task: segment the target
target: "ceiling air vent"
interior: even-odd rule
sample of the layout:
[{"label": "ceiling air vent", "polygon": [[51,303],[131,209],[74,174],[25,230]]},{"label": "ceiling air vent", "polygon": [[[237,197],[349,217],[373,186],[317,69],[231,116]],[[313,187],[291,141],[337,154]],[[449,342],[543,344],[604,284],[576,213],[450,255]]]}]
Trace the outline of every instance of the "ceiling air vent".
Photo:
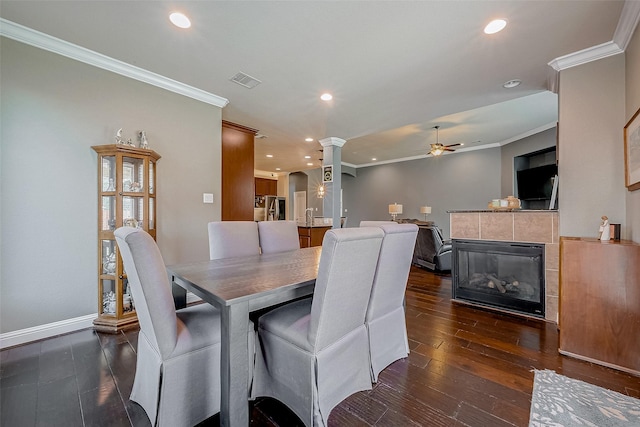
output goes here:
[{"label": "ceiling air vent", "polygon": [[250,89],[256,86],[261,83],[261,81],[242,72],[238,72],[237,74],[230,78],[231,81]]}]

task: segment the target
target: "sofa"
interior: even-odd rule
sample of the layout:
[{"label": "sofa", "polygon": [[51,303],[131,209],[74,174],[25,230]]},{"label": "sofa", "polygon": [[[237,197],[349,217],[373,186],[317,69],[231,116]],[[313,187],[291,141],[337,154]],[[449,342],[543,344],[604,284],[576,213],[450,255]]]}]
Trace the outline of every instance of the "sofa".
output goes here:
[{"label": "sofa", "polygon": [[451,271],[452,246],[450,241],[444,241],[441,230],[434,224],[428,225],[422,225],[418,224],[419,230],[413,256],[413,264],[434,271]]}]

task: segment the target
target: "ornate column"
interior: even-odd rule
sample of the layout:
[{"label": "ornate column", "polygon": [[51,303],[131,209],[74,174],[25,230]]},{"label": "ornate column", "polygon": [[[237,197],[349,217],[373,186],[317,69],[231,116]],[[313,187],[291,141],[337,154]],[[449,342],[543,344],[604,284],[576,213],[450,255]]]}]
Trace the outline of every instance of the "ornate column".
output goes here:
[{"label": "ornate column", "polygon": [[322,178],[325,189],[325,194],[323,200],[323,217],[331,216],[332,220],[333,228],[340,228],[340,220],[341,214],[340,210],[341,192],[341,150],[346,141],[336,137],[329,137],[319,141],[323,148],[323,155]]}]

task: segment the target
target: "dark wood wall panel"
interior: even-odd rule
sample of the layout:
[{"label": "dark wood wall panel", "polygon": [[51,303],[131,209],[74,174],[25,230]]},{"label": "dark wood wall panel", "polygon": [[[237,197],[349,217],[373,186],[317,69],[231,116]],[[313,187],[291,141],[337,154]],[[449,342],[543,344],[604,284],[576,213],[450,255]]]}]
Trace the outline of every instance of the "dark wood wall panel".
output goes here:
[{"label": "dark wood wall panel", "polygon": [[222,120],[222,175],[221,220],[253,220],[254,198],[254,138],[257,130]]}]

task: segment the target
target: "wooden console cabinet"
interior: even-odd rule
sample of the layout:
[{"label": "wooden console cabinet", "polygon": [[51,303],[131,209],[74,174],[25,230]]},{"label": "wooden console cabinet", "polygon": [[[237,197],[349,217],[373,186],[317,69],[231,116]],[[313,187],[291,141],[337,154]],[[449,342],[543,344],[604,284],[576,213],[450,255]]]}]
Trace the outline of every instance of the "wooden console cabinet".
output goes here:
[{"label": "wooden console cabinet", "polygon": [[640,377],[640,245],[631,241],[604,242],[594,239],[562,237],[560,241],[560,353],[628,372]]}]

